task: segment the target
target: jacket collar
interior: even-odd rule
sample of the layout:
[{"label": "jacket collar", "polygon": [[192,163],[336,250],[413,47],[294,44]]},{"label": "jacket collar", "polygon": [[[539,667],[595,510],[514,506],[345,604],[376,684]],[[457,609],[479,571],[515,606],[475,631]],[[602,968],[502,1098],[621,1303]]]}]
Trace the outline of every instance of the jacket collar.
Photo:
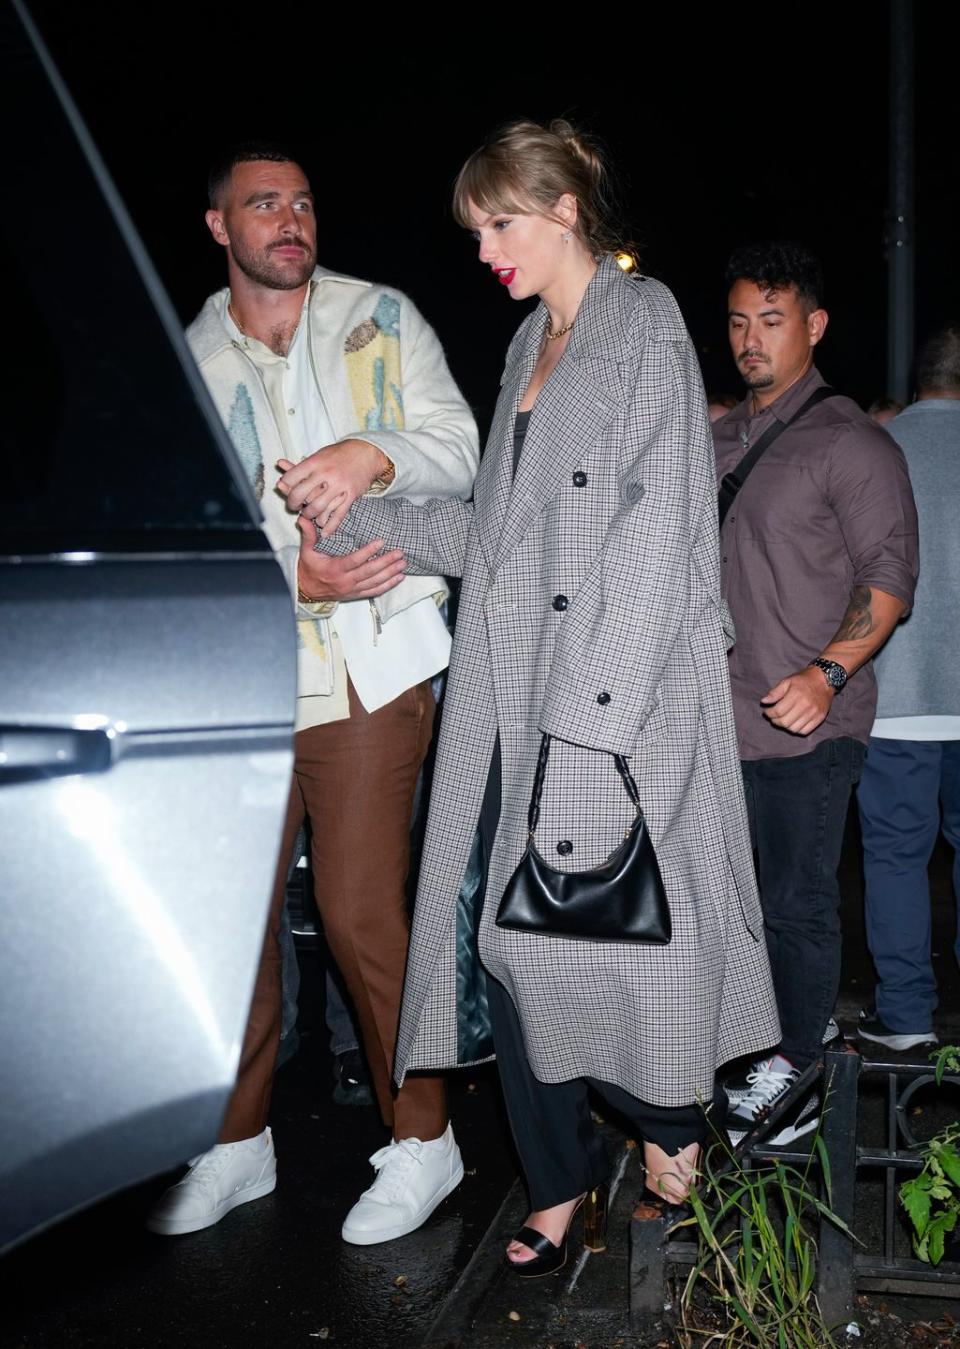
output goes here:
[{"label": "jacket collar", "polygon": [[521,327],[511,350],[486,450],[493,481],[485,496],[480,535],[491,567],[496,571],[515,548],[562,481],[580,464],[583,453],[623,406],[625,395],[619,371],[631,305],[626,305],[628,280],[613,258],[602,259],[583,296],[568,346],[556,369],[538,395],[528,425],[522,454],[515,479],[512,474],[514,424],[518,408],[536,365],[549,313],[542,301]]},{"label": "jacket collar", "polygon": [[[197,316],[186,332],[199,365],[231,346],[231,338],[224,325],[221,318],[229,293],[228,287],[224,287],[208,297]],[[311,279],[315,289],[333,289],[338,285],[370,289],[371,282],[332,271],[318,266],[314,271]]]}]

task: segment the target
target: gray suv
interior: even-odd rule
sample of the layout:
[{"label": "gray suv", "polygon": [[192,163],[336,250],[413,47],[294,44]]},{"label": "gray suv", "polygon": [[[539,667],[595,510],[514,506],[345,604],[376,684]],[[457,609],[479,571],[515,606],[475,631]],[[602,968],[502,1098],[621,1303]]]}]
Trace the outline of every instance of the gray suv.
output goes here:
[{"label": "gray suv", "polygon": [[102,1195],[170,1167],[212,1145],[234,1079],[265,922],[289,783],[295,683],[295,638],[291,601],[259,525],[259,511],[184,344],[175,316],[93,146],[21,5],[0,12],[6,206],[0,217],[5,273],[4,393],[0,437],[4,505],[0,525],[0,1248]]}]

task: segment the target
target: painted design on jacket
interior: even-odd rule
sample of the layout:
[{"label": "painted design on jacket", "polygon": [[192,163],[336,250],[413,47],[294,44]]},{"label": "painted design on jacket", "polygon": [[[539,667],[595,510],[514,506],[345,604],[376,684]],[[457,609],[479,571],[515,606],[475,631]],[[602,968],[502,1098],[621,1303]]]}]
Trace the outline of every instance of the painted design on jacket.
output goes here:
[{"label": "painted design on jacket", "polygon": [[404,420],[400,360],[400,301],[390,295],[382,295],[371,318],[365,320],[354,328],[347,337],[344,348],[351,394],[359,426],[371,430],[404,428]]},{"label": "painted design on jacket", "polygon": [[301,618],[296,622],[297,642],[300,655],[312,656],[324,664],[329,663],[330,655],[325,638],[326,620],[322,618],[313,619]]},{"label": "painted design on jacket", "polygon": [[345,342],[345,352],[349,354],[359,351],[373,341],[377,335],[378,329],[373,319],[366,319],[350,332]]},{"label": "painted design on jacket", "polygon": [[238,383],[227,421],[227,428],[234,446],[258,498],[262,500],[264,489],[264,470],[261,447],[256,428],[253,405],[246,384]]}]

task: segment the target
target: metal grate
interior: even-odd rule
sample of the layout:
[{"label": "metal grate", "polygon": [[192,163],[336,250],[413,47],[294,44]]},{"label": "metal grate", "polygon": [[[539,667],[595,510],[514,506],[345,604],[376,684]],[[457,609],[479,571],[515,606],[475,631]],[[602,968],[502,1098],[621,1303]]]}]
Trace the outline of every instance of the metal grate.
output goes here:
[{"label": "metal grate", "polygon": [[[879,1250],[864,1249],[827,1221],[820,1222],[817,1292],[823,1317],[829,1325],[853,1320],[857,1291],[893,1292],[950,1297],[960,1296],[960,1261],[944,1259],[937,1267],[896,1253],[897,1234],[903,1224],[896,1196],[900,1180],[920,1169],[919,1146],[909,1124],[911,1102],[919,1089],[936,1085],[930,1063],[865,1060],[850,1043],[826,1049],[823,1059],[810,1067],[764,1120],[741,1143],[734,1153],[745,1170],[760,1168],[773,1159],[805,1167],[810,1161],[810,1153],[770,1147],[763,1140],[777,1128],[780,1117],[823,1078],[827,1084],[830,1105],[823,1113],[822,1134],[831,1169],[833,1210],[862,1241],[856,1218],[857,1182],[881,1170],[883,1179],[882,1243]],[[631,1225],[630,1296],[632,1325],[638,1330],[659,1320],[669,1306],[667,1277],[672,1268],[694,1264],[697,1246],[689,1240],[665,1235],[671,1220],[649,1205],[640,1205]],[[861,1082],[885,1076],[884,1136],[878,1145],[858,1142],[858,1132],[864,1132],[860,1110]],[[944,1075],[942,1087],[960,1088],[960,1077]],[[816,1161],[810,1170],[820,1173]]]}]

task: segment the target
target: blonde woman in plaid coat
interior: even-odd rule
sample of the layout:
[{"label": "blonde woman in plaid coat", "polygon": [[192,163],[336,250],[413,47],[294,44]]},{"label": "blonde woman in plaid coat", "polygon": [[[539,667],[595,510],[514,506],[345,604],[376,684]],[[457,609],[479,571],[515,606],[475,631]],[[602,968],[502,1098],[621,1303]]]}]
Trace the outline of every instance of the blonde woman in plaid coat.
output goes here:
[{"label": "blonde woman in plaid coat", "polygon": [[[717,1065],[776,1043],[779,1034],[757,896],[728,687],[717,549],[716,488],[705,401],[695,355],[673,296],[657,281],[624,273],[614,260],[602,210],[603,170],[595,151],[565,123],[517,123],[497,134],[468,160],[457,182],[455,210],[479,241],[479,256],[514,299],[541,298],[512,341],[473,503],[370,498],[355,503],[335,537],[316,537],[335,505],[307,462],[280,482],[305,534],[300,573],[308,577],[312,547],[343,552],[375,538],[403,548],[411,574],[438,572],[463,578],[408,964],[395,1075],[476,1061],[487,1053],[469,948],[475,926],[506,1102],[534,1210],[507,1256],[519,1274],[547,1274],[564,1262],[568,1227],[584,1193],[597,1198],[607,1162],[589,1121],[588,1083],[627,1115],[644,1138],[649,1187],[675,1201],[684,1197],[707,1127],[699,1102],[711,1102]],[[557,869],[582,870],[601,864],[618,845],[634,813],[611,756],[628,755],[671,906],[673,936],[666,947],[586,942],[503,930],[493,923],[500,898],[525,849],[528,806],[542,732],[554,736],[537,837],[538,850]],[[472,900],[477,823],[486,846],[486,890],[478,923]]]}]

